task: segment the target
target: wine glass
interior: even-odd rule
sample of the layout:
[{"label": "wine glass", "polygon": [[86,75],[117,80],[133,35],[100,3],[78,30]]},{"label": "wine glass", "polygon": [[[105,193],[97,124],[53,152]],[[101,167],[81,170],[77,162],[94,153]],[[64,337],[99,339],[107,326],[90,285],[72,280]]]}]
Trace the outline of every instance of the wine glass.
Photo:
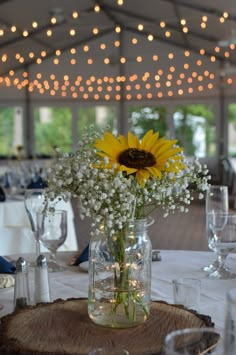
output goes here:
[{"label": "wine glass", "polygon": [[209,274],[209,277],[212,277],[220,279],[226,279],[235,278],[236,274],[230,272],[229,268],[225,268],[225,260],[227,256],[236,246],[236,213],[212,212],[208,213],[208,217],[209,228],[213,232],[209,234],[209,243],[212,247],[217,253],[218,262],[219,264],[216,270]]},{"label": "wine glass", "polygon": [[215,254],[215,258],[213,262],[209,265],[203,268],[204,271],[211,273],[217,269],[219,265],[219,263],[217,255],[217,250],[214,249],[214,245],[210,242],[211,238],[211,234],[212,232],[209,227],[208,214],[212,212],[228,212],[229,207],[228,188],[227,186],[217,185],[213,185],[208,188],[206,196],[206,235],[208,242],[208,246]]},{"label": "wine glass", "polygon": [[219,332],[219,331],[214,328],[208,327],[201,327],[197,328],[186,328],[173,331],[166,335],[164,343],[165,355],[178,355],[182,354],[187,355],[202,354],[209,354],[222,355],[223,345],[223,338]]},{"label": "wine glass", "polygon": [[36,256],[37,258],[40,254],[40,245],[37,234],[37,225],[36,216],[37,212],[46,209],[47,205],[45,201],[44,194],[44,189],[28,189],[25,191],[24,198],[24,203],[25,207],[30,223],[31,229],[35,239],[36,245]]},{"label": "wine glass", "polygon": [[59,247],[65,242],[67,235],[67,211],[63,210],[58,210],[50,211],[49,210],[45,211],[37,212],[37,222],[38,236],[39,240],[50,252],[50,259],[48,263],[48,271],[53,272],[63,271],[66,269],[60,265],[56,261],[56,252]]}]

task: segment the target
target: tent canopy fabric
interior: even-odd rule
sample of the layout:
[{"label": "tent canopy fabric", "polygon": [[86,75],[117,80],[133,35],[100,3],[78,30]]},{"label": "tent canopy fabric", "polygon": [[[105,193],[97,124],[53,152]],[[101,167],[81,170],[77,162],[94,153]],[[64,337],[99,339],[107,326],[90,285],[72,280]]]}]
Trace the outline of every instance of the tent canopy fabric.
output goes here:
[{"label": "tent canopy fabric", "polygon": [[79,0],[42,0],[37,2],[30,0],[0,0],[0,93],[2,100],[10,98],[47,99],[73,99],[85,101],[111,101],[152,100],[173,98],[212,97],[223,95],[231,97],[235,94],[236,72],[236,3],[232,0],[151,0]]}]

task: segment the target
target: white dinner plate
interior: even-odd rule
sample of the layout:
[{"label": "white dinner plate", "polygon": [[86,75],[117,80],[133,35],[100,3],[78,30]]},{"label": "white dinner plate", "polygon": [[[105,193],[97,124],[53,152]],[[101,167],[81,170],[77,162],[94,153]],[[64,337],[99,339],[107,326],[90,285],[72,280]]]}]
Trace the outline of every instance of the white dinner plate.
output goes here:
[{"label": "white dinner plate", "polygon": [[[10,290],[14,288],[15,280],[15,279],[14,275],[6,274],[0,274],[0,282],[1,286],[0,288],[0,292],[2,292]],[[3,286],[8,286],[6,287],[1,287]]]},{"label": "white dinner plate", "polygon": [[9,291],[14,289],[14,286],[10,286],[12,287],[8,287],[0,288],[0,294],[2,292]]},{"label": "white dinner plate", "polygon": [[88,272],[89,262],[88,261],[84,261],[86,262],[82,262],[79,266],[81,270],[82,269],[84,271]]}]

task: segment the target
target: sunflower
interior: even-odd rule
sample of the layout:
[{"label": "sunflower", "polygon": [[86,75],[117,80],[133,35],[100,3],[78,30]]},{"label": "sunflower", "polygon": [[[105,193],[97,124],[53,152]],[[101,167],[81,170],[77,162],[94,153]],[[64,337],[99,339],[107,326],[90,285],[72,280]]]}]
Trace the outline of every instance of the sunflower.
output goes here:
[{"label": "sunflower", "polygon": [[111,132],[106,132],[101,139],[96,139],[94,146],[98,151],[97,154],[101,157],[105,157],[109,159],[108,164],[101,163],[100,168],[112,168],[115,164],[118,170],[123,172],[129,175],[134,174],[139,184],[143,187],[145,186],[145,181],[149,179],[152,176],[161,179],[163,172],[168,172],[177,173],[186,167],[182,162],[183,157],[179,154],[183,149],[175,146],[178,140],[166,140],[165,137],[159,138],[159,132],[153,133],[153,130],[149,130],[145,135],[141,141],[140,141],[138,137],[129,132],[127,138],[120,134],[117,138]]}]

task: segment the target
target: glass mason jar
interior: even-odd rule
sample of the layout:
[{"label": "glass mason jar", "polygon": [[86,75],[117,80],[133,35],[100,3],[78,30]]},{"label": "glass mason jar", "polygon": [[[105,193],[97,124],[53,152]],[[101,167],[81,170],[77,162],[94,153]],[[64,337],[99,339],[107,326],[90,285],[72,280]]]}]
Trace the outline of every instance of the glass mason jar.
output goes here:
[{"label": "glass mason jar", "polygon": [[151,242],[148,236],[147,227],[151,224],[144,220],[136,220],[128,223],[126,227],[118,231],[111,235],[105,225],[100,228],[100,233],[92,238],[90,242],[89,259],[89,283],[88,306],[88,314],[94,323],[109,327],[123,328],[136,326],[146,321],[149,316],[150,312],[151,274],[151,253],[152,249]]}]

